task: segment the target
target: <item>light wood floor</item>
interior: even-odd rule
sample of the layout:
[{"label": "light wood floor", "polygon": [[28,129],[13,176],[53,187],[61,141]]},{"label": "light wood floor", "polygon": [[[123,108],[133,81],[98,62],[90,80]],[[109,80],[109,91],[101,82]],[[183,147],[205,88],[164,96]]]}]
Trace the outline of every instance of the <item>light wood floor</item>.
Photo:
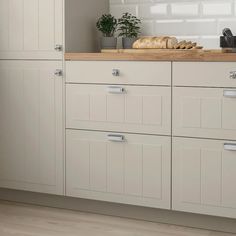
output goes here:
[{"label": "light wood floor", "polygon": [[133,220],[122,218],[114,217],[85,213],[42,207],[27,205],[23,205],[0,201],[0,236],[231,236],[235,234],[220,233],[197,229],[188,228],[176,226]]}]

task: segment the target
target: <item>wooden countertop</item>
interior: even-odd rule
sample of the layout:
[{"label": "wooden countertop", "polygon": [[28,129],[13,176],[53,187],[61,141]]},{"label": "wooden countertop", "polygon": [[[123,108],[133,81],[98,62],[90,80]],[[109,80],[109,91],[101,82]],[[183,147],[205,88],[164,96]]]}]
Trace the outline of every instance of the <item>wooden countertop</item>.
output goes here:
[{"label": "wooden countertop", "polygon": [[196,61],[229,62],[236,62],[236,53],[225,53],[220,50],[182,50],[160,49],[140,49],[136,50],[132,49],[119,49],[115,50],[104,50],[100,53],[65,53],[65,60],[74,60],[74,61],[78,60],[99,61],[108,61],[112,60],[123,61]]}]

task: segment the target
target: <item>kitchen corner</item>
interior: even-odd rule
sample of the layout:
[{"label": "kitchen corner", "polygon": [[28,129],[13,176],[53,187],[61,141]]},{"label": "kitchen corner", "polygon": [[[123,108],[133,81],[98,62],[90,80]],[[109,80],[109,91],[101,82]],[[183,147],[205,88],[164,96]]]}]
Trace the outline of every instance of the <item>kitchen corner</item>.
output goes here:
[{"label": "kitchen corner", "polygon": [[236,136],[236,37],[235,27],[236,17],[236,0],[154,0],[0,0],[0,211],[0,236],[25,235],[29,236],[40,235],[50,236],[57,235],[130,236],[137,235],[154,236],[182,235],[203,236],[231,236],[236,235]]}]

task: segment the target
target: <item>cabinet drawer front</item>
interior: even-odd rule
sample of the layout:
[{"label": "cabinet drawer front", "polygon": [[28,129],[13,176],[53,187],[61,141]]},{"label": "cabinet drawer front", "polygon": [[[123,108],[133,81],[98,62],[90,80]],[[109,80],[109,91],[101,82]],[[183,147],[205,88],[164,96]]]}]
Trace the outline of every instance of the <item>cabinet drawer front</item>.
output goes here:
[{"label": "cabinet drawer front", "polygon": [[212,138],[227,139],[236,140],[236,89],[208,88],[174,88],[173,111],[173,134],[176,136],[182,136],[199,137]]},{"label": "cabinet drawer front", "polygon": [[176,86],[195,86],[218,87],[236,87],[236,63],[232,62],[233,63],[227,62],[228,63],[222,62],[174,62],[173,65],[173,84]]},{"label": "cabinet drawer front", "polygon": [[171,89],[167,87],[129,86],[92,85],[86,85],[66,84],[66,91],[67,96],[66,105],[66,110],[67,128],[102,130],[109,130],[121,132],[147,133],[152,134],[157,134],[170,135],[171,131]]},{"label": "cabinet drawer front", "polygon": [[79,197],[84,198],[147,206],[170,209],[170,172],[171,166],[170,161],[171,145],[169,137],[162,137],[142,135],[109,133],[105,132],[83,131],[67,130],[66,163],[66,176],[67,196]]},{"label": "cabinet drawer front", "polygon": [[236,218],[236,190],[235,186],[236,178],[236,141],[235,143],[227,141],[191,139],[183,138],[173,138],[173,206],[174,210],[213,215]]},{"label": "cabinet drawer front", "polygon": [[105,61],[66,61],[66,70],[67,72],[66,81],[70,83],[97,83],[120,84],[157,85],[171,85],[171,62],[137,62]]}]

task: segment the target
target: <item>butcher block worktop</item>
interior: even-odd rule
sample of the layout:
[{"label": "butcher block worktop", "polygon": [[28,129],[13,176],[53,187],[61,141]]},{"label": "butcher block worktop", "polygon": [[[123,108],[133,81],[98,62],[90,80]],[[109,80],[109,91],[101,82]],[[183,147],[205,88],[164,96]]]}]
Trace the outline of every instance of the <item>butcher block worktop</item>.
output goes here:
[{"label": "butcher block worktop", "polygon": [[220,50],[183,50],[161,49],[125,49],[127,50],[121,49],[115,50],[104,50],[100,53],[65,53],[65,60],[84,60],[107,61],[112,60],[123,61],[130,61],[128,60],[137,61],[203,61],[226,62],[236,62],[236,53],[224,53]]}]

